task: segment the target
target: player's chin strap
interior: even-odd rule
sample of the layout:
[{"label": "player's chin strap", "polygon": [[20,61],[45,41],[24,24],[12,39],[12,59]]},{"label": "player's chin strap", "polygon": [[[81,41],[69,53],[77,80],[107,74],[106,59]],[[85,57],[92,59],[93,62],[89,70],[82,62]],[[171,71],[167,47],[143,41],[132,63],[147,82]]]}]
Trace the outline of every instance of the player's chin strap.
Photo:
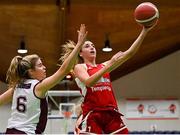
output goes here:
[{"label": "player's chin strap", "polygon": [[110,135],[115,134],[125,129],[126,128],[128,127],[125,126],[111,133],[110,134]]}]

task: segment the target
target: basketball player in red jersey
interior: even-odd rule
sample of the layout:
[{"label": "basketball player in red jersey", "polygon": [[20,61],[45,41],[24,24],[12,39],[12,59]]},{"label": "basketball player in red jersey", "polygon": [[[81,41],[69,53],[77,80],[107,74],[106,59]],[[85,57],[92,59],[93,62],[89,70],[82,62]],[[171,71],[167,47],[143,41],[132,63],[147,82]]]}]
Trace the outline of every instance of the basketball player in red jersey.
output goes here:
[{"label": "basketball player in red jersey", "polygon": [[[119,112],[116,100],[114,95],[110,78],[109,73],[118,67],[123,63],[133,56],[138,50],[148,32],[155,26],[155,24],[150,28],[145,28],[144,26],[139,36],[127,51],[123,52],[120,51],[116,54],[109,60],[103,63],[99,64],[96,63],[96,50],[94,44],[90,41],[85,41],[79,54],[79,58],[83,61],[83,63],[75,65],[73,73],[75,77],[75,81],[81,90],[81,93],[83,97],[83,101],[81,106],[82,112],[83,117],[78,117],[82,120],[80,124],[76,123],[79,125],[79,129],[77,131],[77,124],[76,127],[77,132],[80,128],[80,133],[84,133],[107,134],[128,134],[128,130],[126,126],[123,122],[121,118],[122,114]],[[63,55],[67,54],[68,46],[65,46],[64,50],[66,50]],[[66,58],[61,58],[62,60]],[[71,49],[73,45],[72,43]]]},{"label": "basketball player in red jersey", "polygon": [[9,68],[7,74],[7,79],[10,88],[5,93],[0,96],[0,105],[8,102],[12,100],[12,111],[10,119],[8,120],[8,124],[6,132],[8,134],[42,134],[45,130],[47,119],[47,91],[56,85],[60,81],[63,79],[66,74],[68,74],[73,65],[74,62],[77,58],[79,52],[81,48],[84,43],[87,33],[86,29],[84,24],[82,24],[78,33],[78,42],[76,46],[65,61],[63,63],[59,69],[51,76],[46,78],[46,68],[43,64],[39,56],[35,54],[31,55],[28,55],[24,57],[19,56],[15,56],[12,60]]}]

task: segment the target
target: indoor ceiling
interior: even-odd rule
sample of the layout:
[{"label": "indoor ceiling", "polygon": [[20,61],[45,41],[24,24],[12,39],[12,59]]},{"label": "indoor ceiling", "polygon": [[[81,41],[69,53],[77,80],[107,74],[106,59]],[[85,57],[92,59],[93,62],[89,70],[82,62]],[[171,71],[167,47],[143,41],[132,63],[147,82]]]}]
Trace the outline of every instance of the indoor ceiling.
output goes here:
[{"label": "indoor ceiling", "polygon": [[[97,63],[103,62],[109,59],[120,50],[124,51],[129,48],[140,32],[142,27],[136,23],[133,16],[133,12],[137,5],[143,2],[142,0],[0,0],[0,47],[0,80],[5,82],[5,76],[11,60],[14,56],[18,55],[17,50],[19,47],[20,42],[23,37],[29,54],[35,53],[41,56],[47,68],[47,74],[50,75],[55,72],[58,67],[57,65],[61,50],[61,45],[70,39],[76,42],[77,40],[77,30],[82,22],[87,25],[88,33],[88,37],[95,45],[98,53],[97,58]],[[159,10],[160,16],[158,24],[146,37],[140,49],[134,57],[129,60],[120,67],[111,73],[112,80],[118,79],[122,76],[127,74],[180,49],[180,21],[179,17],[180,9],[180,0],[148,0],[155,4]],[[108,53],[102,52],[106,35],[108,35],[113,52]]]}]

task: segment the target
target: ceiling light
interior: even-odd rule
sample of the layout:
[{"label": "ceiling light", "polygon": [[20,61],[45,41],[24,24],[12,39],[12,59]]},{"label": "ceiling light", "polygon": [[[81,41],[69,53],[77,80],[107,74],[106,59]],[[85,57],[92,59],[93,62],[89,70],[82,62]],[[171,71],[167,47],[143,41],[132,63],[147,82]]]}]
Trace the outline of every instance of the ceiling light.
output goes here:
[{"label": "ceiling light", "polygon": [[110,46],[110,41],[107,34],[106,35],[105,45],[104,48],[101,50],[104,52],[111,52],[112,50],[112,48]]},{"label": "ceiling light", "polygon": [[25,54],[29,51],[25,48],[25,43],[24,38],[23,38],[20,43],[20,48],[16,51],[21,54]]},{"label": "ceiling light", "polygon": [[112,48],[108,47],[104,47],[102,50],[102,51],[107,52],[111,52],[112,50]]},{"label": "ceiling light", "polygon": [[69,73],[67,76],[66,74],[66,79],[71,79],[72,77]]},{"label": "ceiling light", "polygon": [[66,75],[64,79],[67,80],[72,81],[73,79],[73,77],[71,73],[67,74],[69,75]]}]

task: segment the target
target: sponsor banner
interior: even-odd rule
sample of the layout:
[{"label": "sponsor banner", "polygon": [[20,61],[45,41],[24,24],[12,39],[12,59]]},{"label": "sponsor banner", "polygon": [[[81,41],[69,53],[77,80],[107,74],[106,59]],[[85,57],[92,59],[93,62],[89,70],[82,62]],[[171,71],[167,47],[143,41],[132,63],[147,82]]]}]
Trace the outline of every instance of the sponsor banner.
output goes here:
[{"label": "sponsor banner", "polygon": [[127,99],[126,108],[126,118],[129,119],[178,119],[179,117],[179,104],[178,100],[174,99],[164,99],[158,100],[140,99]]}]

